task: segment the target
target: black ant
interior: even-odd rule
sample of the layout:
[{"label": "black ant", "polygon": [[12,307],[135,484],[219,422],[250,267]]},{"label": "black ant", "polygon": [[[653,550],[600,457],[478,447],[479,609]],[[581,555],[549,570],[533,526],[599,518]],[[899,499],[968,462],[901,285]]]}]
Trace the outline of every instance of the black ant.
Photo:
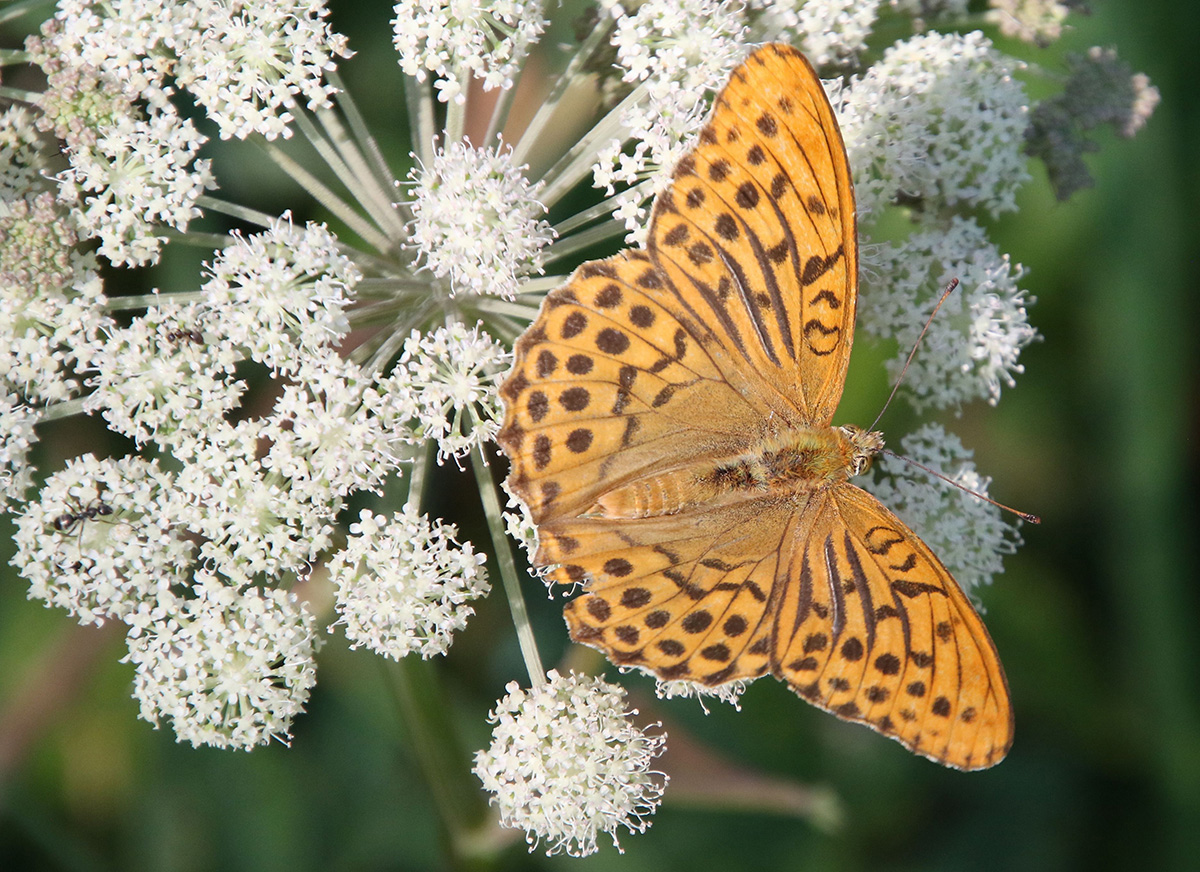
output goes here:
[{"label": "black ant", "polygon": [[204,342],[203,334],[197,329],[176,329],[167,333],[165,337],[168,342],[174,343],[184,339],[189,339],[192,343],[203,346]]},{"label": "black ant", "polygon": [[97,498],[86,507],[74,512],[66,512],[58,516],[52,523],[53,528],[58,532],[66,533],[73,529],[76,525],[88,520],[93,520],[97,518],[114,514],[114,508]]}]

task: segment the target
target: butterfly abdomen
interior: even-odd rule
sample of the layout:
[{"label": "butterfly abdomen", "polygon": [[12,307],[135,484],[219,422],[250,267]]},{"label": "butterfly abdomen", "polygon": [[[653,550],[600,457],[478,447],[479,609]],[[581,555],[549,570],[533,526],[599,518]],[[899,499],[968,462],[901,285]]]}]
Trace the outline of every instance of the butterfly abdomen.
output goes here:
[{"label": "butterfly abdomen", "polygon": [[674,514],[691,506],[710,502],[722,492],[713,483],[705,481],[692,467],[665,471],[640,478],[612,490],[600,497],[588,515],[592,516],[614,518],[641,518]]}]

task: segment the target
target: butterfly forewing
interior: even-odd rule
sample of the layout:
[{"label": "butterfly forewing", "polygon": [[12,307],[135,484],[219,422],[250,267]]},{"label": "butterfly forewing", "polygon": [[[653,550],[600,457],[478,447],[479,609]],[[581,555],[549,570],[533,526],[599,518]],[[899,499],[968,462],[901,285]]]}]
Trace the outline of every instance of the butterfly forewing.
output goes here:
[{"label": "butterfly forewing", "polygon": [[514,462],[509,484],[528,505],[537,523],[586,512],[600,495],[624,481],[662,465],[665,456],[681,465],[747,440],[745,421],[767,418],[773,410],[755,401],[758,393],[738,390],[695,337],[661,303],[662,276],[643,252],[627,252],[610,259],[583,265],[567,284],[547,296],[537,322],[517,341],[514,367],[501,389],[507,412],[499,440]]},{"label": "butterfly forewing", "polygon": [[752,54],[715,101],[712,118],[701,134],[699,146],[676,168],[671,189],[657,200],[650,235],[649,252],[667,275],[680,304],[742,366],[758,372],[798,408],[801,423],[828,424],[840,397],[852,342],[857,264],[854,199],[842,139],[818,77],[800,53],[788,46],[770,45]]}]

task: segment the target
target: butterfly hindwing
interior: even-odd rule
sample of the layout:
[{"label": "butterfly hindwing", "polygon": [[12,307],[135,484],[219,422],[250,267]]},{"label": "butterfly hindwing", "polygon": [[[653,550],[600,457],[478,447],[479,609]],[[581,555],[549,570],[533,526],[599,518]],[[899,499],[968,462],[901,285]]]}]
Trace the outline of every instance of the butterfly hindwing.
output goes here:
[{"label": "butterfly hindwing", "polygon": [[568,604],[565,611],[573,639],[605,651],[615,663],[645,668],[664,680],[685,679],[708,685],[759,677],[769,669],[769,598],[777,576],[782,542],[795,515],[791,502],[759,500],[629,522],[625,519],[582,519],[549,524],[551,546],[544,544],[538,560],[559,564],[558,580],[587,580],[587,593]]},{"label": "butterfly hindwing", "polygon": [[948,571],[921,540],[877,500],[859,488],[844,483],[811,502],[806,529],[796,542],[785,568],[788,579],[776,617],[775,671],[801,696],[843,718],[861,722],[942,764],[964,769],[983,768],[1001,760],[1012,742],[1012,716],[1005,677],[993,644],[980,618]]}]

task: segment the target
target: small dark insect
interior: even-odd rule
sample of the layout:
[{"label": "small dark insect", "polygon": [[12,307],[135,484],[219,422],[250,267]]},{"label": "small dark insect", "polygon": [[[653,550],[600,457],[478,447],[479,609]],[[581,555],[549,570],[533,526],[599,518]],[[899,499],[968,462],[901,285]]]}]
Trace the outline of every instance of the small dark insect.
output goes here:
[{"label": "small dark insect", "polygon": [[201,331],[194,329],[176,329],[167,333],[165,338],[170,342],[178,342],[184,339],[188,339],[195,344],[202,345],[204,341]]},{"label": "small dark insect", "polygon": [[99,517],[112,515],[115,509],[98,498],[87,506],[75,512],[67,512],[60,515],[53,521],[52,525],[57,532],[70,532],[76,525],[88,520],[93,520]]}]

